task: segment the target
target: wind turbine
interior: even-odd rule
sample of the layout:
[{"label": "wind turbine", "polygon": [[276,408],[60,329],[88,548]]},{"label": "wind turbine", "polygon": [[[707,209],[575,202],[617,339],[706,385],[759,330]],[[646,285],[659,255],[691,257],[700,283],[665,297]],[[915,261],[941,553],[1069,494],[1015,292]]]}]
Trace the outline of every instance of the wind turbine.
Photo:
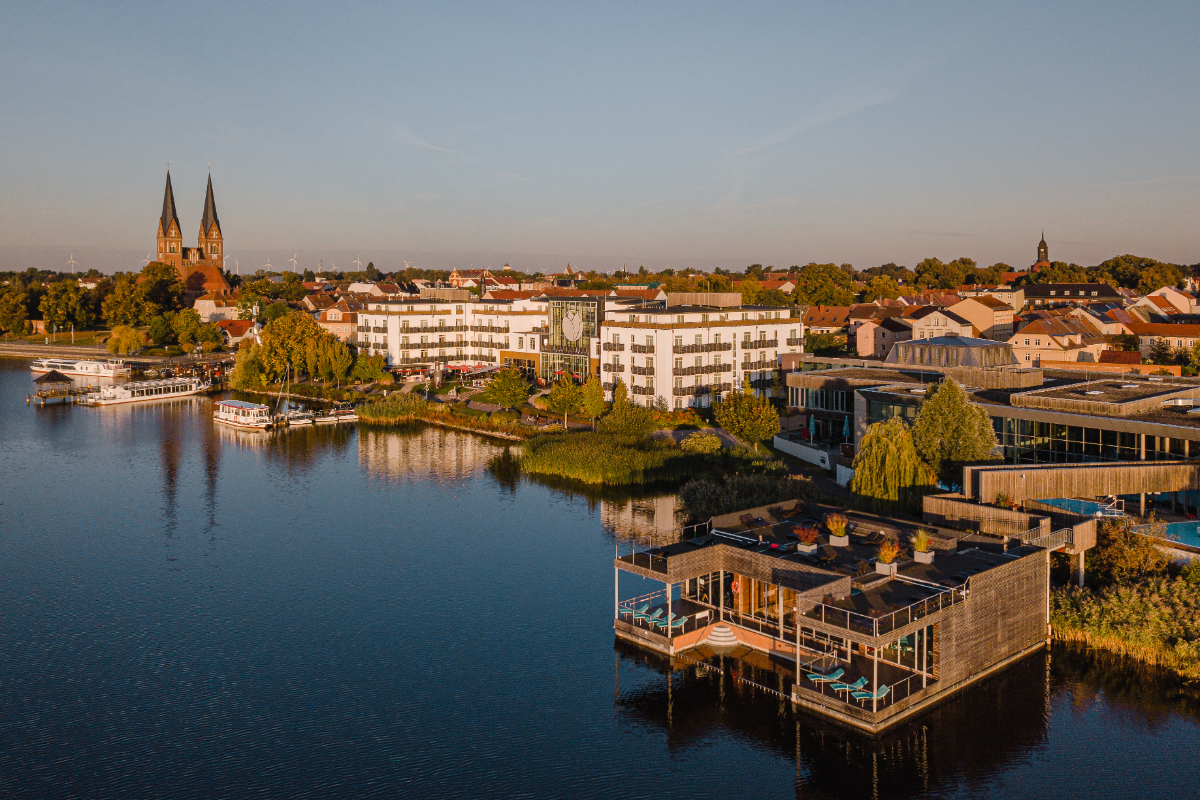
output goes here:
[{"label": "wind turbine", "polygon": [[153,259],[153,253],[148,253],[146,258],[143,262],[144,266],[148,265]]},{"label": "wind turbine", "polygon": [[264,269],[268,271],[272,270],[272,265],[270,261],[270,257],[268,256],[267,262],[265,266],[264,264]]},{"label": "wind turbine", "polygon": [[298,272],[298,264],[296,256],[299,254],[295,253],[292,258],[286,260],[293,263],[293,272]]},{"label": "wind turbine", "polygon": [[[227,270],[227,261],[231,256],[227,254],[223,256],[223,269]],[[240,274],[240,266],[238,261],[235,257],[235,274]]]},{"label": "wind turbine", "polygon": [[65,264],[71,267],[72,274],[76,273],[75,272],[75,267],[77,263],[73,257],[73,251],[70,256],[70,260]]},{"label": "wind turbine", "polygon": [[359,253],[357,259],[352,262],[358,267],[358,271],[362,271],[361,253]]}]

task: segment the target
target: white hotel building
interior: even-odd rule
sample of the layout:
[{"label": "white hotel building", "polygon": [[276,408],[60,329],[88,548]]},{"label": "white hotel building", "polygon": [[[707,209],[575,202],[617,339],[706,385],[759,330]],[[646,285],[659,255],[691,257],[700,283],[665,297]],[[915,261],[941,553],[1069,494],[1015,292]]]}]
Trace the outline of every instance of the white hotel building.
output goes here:
[{"label": "white hotel building", "polygon": [[670,408],[710,405],[714,397],[741,385],[747,375],[755,389],[769,389],[781,353],[802,353],[804,332],[801,318],[792,318],[788,307],[742,306],[739,294],[679,294],[671,294],[665,303],[618,297],[537,297],[525,300],[478,300],[462,302],[421,299],[370,301],[360,314],[359,345],[369,353],[384,355],[392,369],[418,371],[438,365],[455,368],[504,363],[522,368],[531,376],[550,382],[567,373],[580,381],[597,374],[610,392],[615,378],[624,381],[636,403],[652,405],[661,397]]}]

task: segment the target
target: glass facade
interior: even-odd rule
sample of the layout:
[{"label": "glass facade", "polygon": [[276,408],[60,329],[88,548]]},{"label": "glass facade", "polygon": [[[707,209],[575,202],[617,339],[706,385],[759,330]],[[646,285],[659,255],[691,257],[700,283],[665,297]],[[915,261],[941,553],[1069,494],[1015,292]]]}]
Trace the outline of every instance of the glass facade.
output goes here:
[{"label": "glass facade", "polygon": [[[1131,461],[1142,460],[1140,434],[1089,427],[1075,426],[1002,417],[993,417],[993,426],[1007,462],[1014,463],[1060,463],[1106,461]],[[1145,435],[1145,460],[1151,460],[1184,459],[1184,439]],[[1200,445],[1189,445],[1188,454],[1192,457],[1200,456]]]},{"label": "glass facade", "polygon": [[595,299],[550,299],[548,306],[548,322],[549,330],[547,348],[556,351],[589,355],[590,340],[598,337],[597,321],[599,317],[599,301]]},{"label": "glass facade", "polygon": [[885,421],[898,416],[911,426],[915,420],[919,407],[915,404],[907,404],[871,399],[868,403],[868,425]]},{"label": "glass facade", "polygon": [[590,363],[588,355],[578,355],[550,352],[542,352],[541,359],[539,377],[548,381],[553,381],[564,375],[571,375],[578,381],[586,381],[589,376],[589,367]]}]

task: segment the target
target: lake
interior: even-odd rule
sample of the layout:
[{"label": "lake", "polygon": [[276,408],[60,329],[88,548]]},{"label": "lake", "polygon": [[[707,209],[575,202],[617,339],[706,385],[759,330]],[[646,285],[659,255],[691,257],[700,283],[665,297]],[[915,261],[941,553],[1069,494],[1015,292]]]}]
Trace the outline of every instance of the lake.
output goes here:
[{"label": "lake", "polygon": [[430,428],[311,427],[262,436],[213,425],[209,398],[115,407],[25,406],[31,386],[27,362],[0,358],[0,770],[0,797],[330,798],[335,797],[775,797],[864,798],[1194,797],[1200,749],[1200,701],[1173,682],[1123,661],[1060,647],[1031,657],[877,739],[840,729],[741,683],[706,672],[670,672],[666,661],[616,641],[612,629],[614,537],[670,526],[672,498],[600,497],[521,479],[501,458],[504,446],[469,434]]}]

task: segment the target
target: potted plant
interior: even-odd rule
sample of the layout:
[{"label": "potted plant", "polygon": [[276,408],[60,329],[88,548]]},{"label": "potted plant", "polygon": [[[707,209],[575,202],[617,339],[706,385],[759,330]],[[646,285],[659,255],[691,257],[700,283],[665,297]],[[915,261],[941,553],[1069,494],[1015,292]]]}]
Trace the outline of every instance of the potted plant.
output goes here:
[{"label": "potted plant", "polygon": [[933,562],[934,558],[934,552],[932,548],[932,539],[927,531],[923,530],[918,530],[913,540],[914,558],[918,563],[929,564]]},{"label": "potted plant", "polygon": [[849,546],[849,535],[846,533],[847,521],[844,515],[838,514],[829,514],[825,519],[825,524],[830,533],[830,545],[837,547],[844,547]]},{"label": "potted plant", "polygon": [[811,554],[816,551],[819,532],[817,528],[809,526],[801,526],[797,525],[792,528],[793,534],[797,536],[799,540],[796,551],[807,554]]},{"label": "potted plant", "polygon": [[898,543],[893,539],[888,538],[879,547],[877,554],[877,560],[875,565],[877,573],[892,576],[896,575],[897,569],[896,559],[900,556],[900,548]]}]

